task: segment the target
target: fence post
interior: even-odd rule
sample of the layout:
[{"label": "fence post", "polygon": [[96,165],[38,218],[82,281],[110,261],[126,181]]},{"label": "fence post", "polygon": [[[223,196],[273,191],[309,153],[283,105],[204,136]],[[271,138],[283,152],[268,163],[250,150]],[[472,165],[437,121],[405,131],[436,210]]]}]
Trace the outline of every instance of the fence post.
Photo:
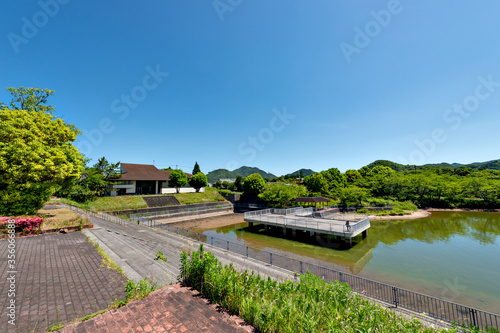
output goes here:
[{"label": "fence post", "polygon": [[249,251],[248,246],[246,246],[246,256],[248,259],[248,253]]},{"label": "fence post", "polygon": [[198,234],[198,241],[200,241],[200,233],[196,233]]},{"label": "fence post", "polygon": [[273,263],[272,257],[272,253],[270,251],[270,265],[274,264]]},{"label": "fence post", "polygon": [[227,251],[229,251],[229,241],[227,241]]},{"label": "fence post", "polygon": [[213,247],[213,236],[211,236],[211,244]]},{"label": "fence post", "polygon": [[392,287],[393,292],[394,296],[394,304],[396,309],[398,306],[399,301],[398,303],[397,289],[396,287]]},{"label": "fence post", "polygon": [[304,262],[300,261],[300,273],[303,274],[303,263]]},{"label": "fence post", "polygon": [[344,280],[342,279],[343,273],[342,272],[339,272],[339,281],[341,282]]},{"label": "fence post", "polygon": [[477,310],[473,309],[474,308],[469,308],[469,312],[471,316],[471,320],[473,325],[478,327],[476,318],[477,314]]}]

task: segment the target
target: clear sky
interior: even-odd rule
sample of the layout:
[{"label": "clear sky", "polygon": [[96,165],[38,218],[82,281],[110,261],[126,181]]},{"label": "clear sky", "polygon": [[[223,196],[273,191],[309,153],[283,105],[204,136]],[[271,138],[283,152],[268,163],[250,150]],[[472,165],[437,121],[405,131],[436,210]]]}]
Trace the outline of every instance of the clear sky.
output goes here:
[{"label": "clear sky", "polygon": [[9,101],[5,88],[18,86],[46,88],[57,91],[51,100],[57,115],[84,131],[75,145],[94,161],[103,155],[113,162],[154,164],[159,167],[178,166],[189,173],[197,160],[203,172],[219,168],[233,169],[243,165],[255,166],[278,175],[306,168],[318,171],[333,167],[342,170],[361,167],[377,159],[386,159],[405,164],[452,162],[467,163],[500,158],[500,41],[498,37],[500,2],[492,0],[476,2],[462,0],[424,1],[408,0],[370,1],[218,0],[214,1],[128,0],[114,1],[18,0],[3,2],[0,24],[0,101]]}]

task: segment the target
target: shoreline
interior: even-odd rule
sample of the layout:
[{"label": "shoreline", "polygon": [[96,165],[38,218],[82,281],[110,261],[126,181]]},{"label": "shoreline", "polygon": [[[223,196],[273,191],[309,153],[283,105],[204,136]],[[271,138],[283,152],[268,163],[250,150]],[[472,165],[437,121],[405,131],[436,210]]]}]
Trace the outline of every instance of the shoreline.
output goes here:
[{"label": "shoreline", "polygon": [[367,215],[367,216],[370,220],[371,221],[377,221],[398,220],[407,220],[423,218],[430,216],[432,213],[428,210],[420,209],[408,215],[386,215],[382,216],[378,215]]},{"label": "shoreline", "polygon": [[[213,229],[241,223],[245,223],[243,217],[243,213],[235,213],[227,215],[202,218],[198,218],[191,220],[172,223],[174,226],[186,229]],[[383,216],[375,215],[365,215],[372,221],[408,220],[424,218],[430,216],[434,212],[442,211],[467,212],[500,212],[500,209],[473,209],[455,208],[451,209],[441,208],[429,208],[425,209],[420,209],[408,215],[387,215]]]}]

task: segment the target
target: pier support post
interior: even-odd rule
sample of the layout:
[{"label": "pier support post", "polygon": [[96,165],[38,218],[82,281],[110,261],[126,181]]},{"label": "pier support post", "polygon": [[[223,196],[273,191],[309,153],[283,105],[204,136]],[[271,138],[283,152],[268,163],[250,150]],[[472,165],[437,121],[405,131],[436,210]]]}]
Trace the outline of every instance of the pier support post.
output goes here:
[{"label": "pier support post", "polygon": [[253,228],[254,224],[253,222],[249,222],[249,227],[252,228]]},{"label": "pier support post", "polygon": [[345,238],[345,243],[349,245],[349,247],[352,247],[352,238],[350,237],[346,238],[348,237]]},{"label": "pier support post", "polygon": [[367,230],[364,230],[362,233],[362,239],[365,239],[367,236]]},{"label": "pier support post", "polygon": [[316,233],[316,241],[320,243],[321,241],[322,243],[321,234],[320,233]]},{"label": "pier support post", "polygon": [[287,235],[287,231],[286,227],[284,227],[282,228],[283,236],[286,236]]},{"label": "pier support post", "polygon": [[294,239],[297,235],[297,230],[296,229],[292,229],[292,237],[294,237]]},{"label": "pier support post", "polygon": [[269,226],[267,225],[265,225],[265,232],[268,232],[269,230]]}]

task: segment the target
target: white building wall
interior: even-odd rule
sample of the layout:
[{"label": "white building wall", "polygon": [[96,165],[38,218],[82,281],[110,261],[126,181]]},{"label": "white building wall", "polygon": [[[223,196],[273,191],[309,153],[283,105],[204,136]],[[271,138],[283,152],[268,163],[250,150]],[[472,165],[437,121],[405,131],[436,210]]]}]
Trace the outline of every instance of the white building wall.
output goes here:
[{"label": "white building wall", "polygon": [[[197,191],[192,187],[181,187],[179,193],[193,193]],[[162,194],[173,194],[177,193],[176,189],[174,188],[162,188]],[[205,188],[201,188],[199,192],[205,192]]]}]

